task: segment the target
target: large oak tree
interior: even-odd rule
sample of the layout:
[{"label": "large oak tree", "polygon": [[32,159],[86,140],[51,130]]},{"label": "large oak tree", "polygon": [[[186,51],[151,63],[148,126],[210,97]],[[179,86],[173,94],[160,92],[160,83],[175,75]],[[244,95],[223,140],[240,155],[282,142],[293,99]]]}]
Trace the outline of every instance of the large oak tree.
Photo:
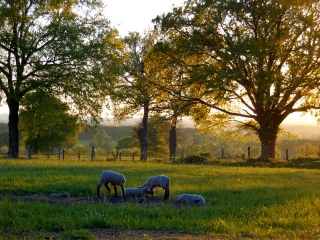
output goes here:
[{"label": "large oak tree", "polygon": [[27,93],[42,89],[59,95],[83,116],[99,116],[107,92],[108,74],[103,74],[103,70],[108,63],[105,59],[109,50],[108,44],[112,43],[113,33],[109,27],[109,23],[102,15],[103,5],[101,0],[84,0],[80,1],[66,0],[2,0],[0,4],[0,90],[1,98],[9,106],[9,157],[17,158],[19,153],[18,134],[19,108],[20,101]]},{"label": "large oak tree", "polygon": [[188,0],[185,6],[180,8],[173,8],[171,12],[158,17],[154,21],[157,28],[162,31],[163,36],[157,50],[170,57],[172,62],[189,71],[183,76],[177,84],[185,87],[186,91],[178,93],[167,87],[167,91],[185,101],[196,101],[214,110],[233,116],[240,125],[255,132],[259,137],[261,144],[261,158],[275,158],[275,144],[281,123],[291,114],[295,112],[305,112],[319,108],[320,66],[320,3],[316,0],[297,1],[275,0]]}]

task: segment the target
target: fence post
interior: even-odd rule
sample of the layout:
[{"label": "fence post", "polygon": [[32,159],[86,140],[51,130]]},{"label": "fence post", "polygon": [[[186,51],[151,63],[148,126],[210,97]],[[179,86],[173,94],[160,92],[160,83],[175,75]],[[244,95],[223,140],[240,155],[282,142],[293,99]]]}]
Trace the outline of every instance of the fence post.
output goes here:
[{"label": "fence post", "polygon": [[120,162],[121,160],[122,152],[120,150],[119,157]]},{"label": "fence post", "polygon": [[286,160],[288,160],[288,149],[286,149]]},{"label": "fence post", "polygon": [[62,158],[64,161],[65,154],[65,150],[63,148],[62,153]]},{"label": "fence post", "polygon": [[249,159],[251,155],[250,152],[250,147],[248,147],[248,157]]},{"label": "fence post", "polygon": [[91,160],[95,159],[94,158],[94,151],[95,147],[93,146],[92,145],[91,154]]},{"label": "fence post", "polygon": [[78,160],[80,160],[80,151],[78,151]]},{"label": "fence post", "polygon": [[58,160],[60,160],[60,147],[58,147]]},{"label": "fence post", "polygon": [[27,147],[27,156],[29,160],[31,157],[31,149],[29,144]]},{"label": "fence post", "polygon": [[144,148],[143,153],[143,161],[146,161],[147,159],[147,155],[146,148]]},{"label": "fence post", "polygon": [[134,161],[135,153],[133,153],[132,156],[132,161]]},{"label": "fence post", "polygon": [[222,160],[224,157],[224,148],[222,148],[222,153],[221,151],[222,155]]}]

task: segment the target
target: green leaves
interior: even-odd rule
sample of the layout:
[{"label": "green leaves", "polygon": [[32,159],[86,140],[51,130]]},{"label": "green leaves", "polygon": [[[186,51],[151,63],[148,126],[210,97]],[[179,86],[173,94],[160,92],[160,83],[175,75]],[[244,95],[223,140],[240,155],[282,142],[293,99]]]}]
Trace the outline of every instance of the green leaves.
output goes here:
[{"label": "green leaves", "polygon": [[38,92],[26,96],[22,103],[22,109],[20,113],[20,129],[24,137],[25,145],[30,145],[32,150],[35,152],[47,152],[58,146],[64,146],[71,143],[76,143],[78,135],[81,130],[81,124],[79,124],[77,115],[73,115],[67,112],[70,110],[67,104],[62,102],[54,96],[49,94]]},{"label": "green leaves", "polygon": [[[177,84],[185,88],[181,97],[184,101],[194,101],[229,115],[242,118],[236,118],[258,134],[262,143],[272,141],[263,139],[265,129],[271,129],[276,134],[281,123],[290,113],[320,108],[315,93],[320,86],[319,47],[320,37],[319,32],[320,10],[319,1],[308,1],[308,3],[300,1],[240,1],[232,0],[227,2],[218,0],[208,1],[189,0],[183,8],[175,9],[170,13],[161,16],[154,20],[162,34],[158,45],[155,49],[167,56],[179,67],[185,70],[184,75]],[[257,122],[257,126],[253,124],[248,124],[241,119],[250,119]],[[268,135],[273,139],[277,137]]]}]

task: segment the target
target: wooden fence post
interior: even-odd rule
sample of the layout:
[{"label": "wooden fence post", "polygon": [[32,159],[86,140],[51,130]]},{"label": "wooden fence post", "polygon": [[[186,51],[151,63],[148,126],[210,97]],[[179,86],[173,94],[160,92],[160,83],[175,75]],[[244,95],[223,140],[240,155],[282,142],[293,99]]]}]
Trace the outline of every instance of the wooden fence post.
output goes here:
[{"label": "wooden fence post", "polygon": [[31,149],[29,144],[27,147],[27,156],[29,160],[31,157]]},{"label": "wooden fence post", "polygon": [[251,157],[250,148],[249,146],[248,148],[248,158],[250,158]]},{"label": "wooden fence post", "polygon": [[93,146],[92,145],[91,154],[91,160],[95,159],[94,158],[94,151],[95,147]]},{"label": "wooden fence post", "polygon": [[58,147],[58,160],[60,160],[60,147]]}]

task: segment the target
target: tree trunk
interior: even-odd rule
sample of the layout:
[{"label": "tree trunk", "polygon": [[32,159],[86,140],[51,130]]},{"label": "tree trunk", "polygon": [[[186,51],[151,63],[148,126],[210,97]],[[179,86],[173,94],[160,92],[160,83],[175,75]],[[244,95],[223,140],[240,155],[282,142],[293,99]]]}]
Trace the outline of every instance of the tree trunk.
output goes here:
[{"label": "tree trunk", "polygon": [[169,146],[170,158],[175,158],[176,156],[177,141],[176,124],[177,120],[175,117],[172,121],[171,128],[169,134]]},{"label": "tree trunk", "polygon": [[9,99],[11,100],[7,100],[7,102],[9,109],[9,121],[8,125],[9,131],[9,146],[8,157],[11,158],[18,158],[19,156],[19,134],[18,130],[19,116],[19,101],[14,99]]},{"label": "tree trunk", "polygon": [[147,161],[147,154],[148,142],[147,138],[148,126],[148,121],[149,107],[149,103],[145,103],[144,106],[143,110],[144,110],[141,129],[139,129],[138,134],[140,145],[141,150],[140,159],[142,161]]},{"label": "tree trunk", "polygon": [[278,131],[279,133],[279,128],[280,124],[276,124],[275,122],[271,120],[268,121],[263,121],[265,122],[261,123],[260,122],[259,137],[261,144],[261,158],[275,158],[275,149],[277,137]]}]

